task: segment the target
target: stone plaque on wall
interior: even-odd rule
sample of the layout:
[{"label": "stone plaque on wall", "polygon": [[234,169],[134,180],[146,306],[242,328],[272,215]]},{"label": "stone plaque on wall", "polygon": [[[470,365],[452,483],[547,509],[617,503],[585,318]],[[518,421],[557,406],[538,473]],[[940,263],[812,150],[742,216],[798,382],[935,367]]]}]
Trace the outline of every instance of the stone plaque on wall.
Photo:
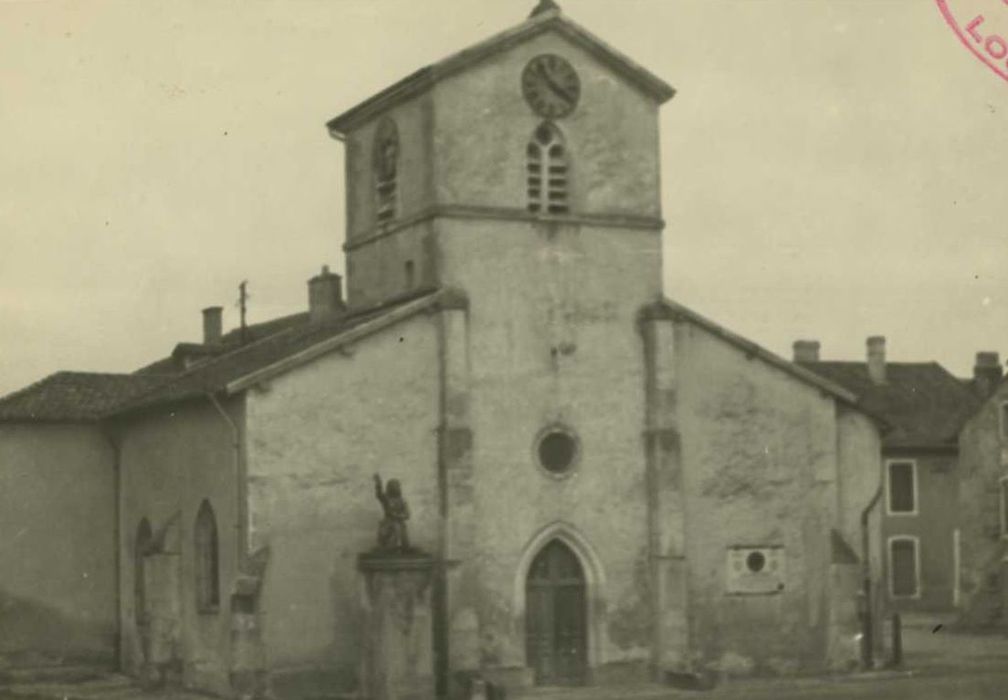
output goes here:
[{"label": "stone plaque on wall", "polygon": [[783,591],[785,584],[785,555],[783,547],[768,545],[766,546],[741,546],[729,548],[726,557],[726,592],[730,594],[774,594]]}]

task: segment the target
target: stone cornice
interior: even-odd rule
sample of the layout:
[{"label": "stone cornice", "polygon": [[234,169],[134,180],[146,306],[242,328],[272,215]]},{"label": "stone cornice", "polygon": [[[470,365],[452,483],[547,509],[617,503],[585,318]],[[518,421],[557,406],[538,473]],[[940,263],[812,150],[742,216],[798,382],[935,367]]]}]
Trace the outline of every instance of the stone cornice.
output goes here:
[{"label": "stone cornice", "polygon": [[467,205],[436,205],[425,209],[414,215],[372,231],[360,238],[346,242],[343,247],[344,251],[348,252],[394,234],[400,231],[437,218],[454,219],[473,219],[569,225],[609,228],[622,228],[661,231],[664,227],[664,222],[661,218],[611,214],[584,214],[550,215],[533,213],[521,208],[490,207]]}]

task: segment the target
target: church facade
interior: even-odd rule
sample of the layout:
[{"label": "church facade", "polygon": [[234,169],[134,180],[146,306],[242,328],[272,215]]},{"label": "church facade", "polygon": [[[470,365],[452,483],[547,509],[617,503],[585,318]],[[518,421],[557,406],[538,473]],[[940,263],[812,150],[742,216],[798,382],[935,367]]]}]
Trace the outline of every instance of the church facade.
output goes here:
[{"label": "church facade", "polygon": [[[435,674],[442,693],[456,693],[474,673],[506,686],[625,682],[675,673],[797,673],[849,668],[858,663],[856,599],[865,576],[880,579],[877,526],[860,518],[879,486],[881,427],[845,388],[756,345],[663,296],[658,112],[674,90],[543,2],[521,25],[415,73],[329,122],[329,134],[345,144],[347,168],[346,300],[340,277],[325,270],[309,282],[309,312],[222,336],[218,309],[207,309],[204,343],[179,345],[171,357],[106,384],[103,376],[63,373],[0,401],[3,430],[29,435],[54,423],[75,425],[108,464],[116,535],[107,555],[119,564],[105,601],[118,609],[117,657],[131,672],[214,692],[297,694],[307,686],[352,690],[357,683],[361,637],[359,554],[373,547],[380,513],[372,492],[372,475],[399,479],[411,511],[409,538],[438,561],[432,624]],[[39,458],[21,440],[16,455],[26,463]]]}]

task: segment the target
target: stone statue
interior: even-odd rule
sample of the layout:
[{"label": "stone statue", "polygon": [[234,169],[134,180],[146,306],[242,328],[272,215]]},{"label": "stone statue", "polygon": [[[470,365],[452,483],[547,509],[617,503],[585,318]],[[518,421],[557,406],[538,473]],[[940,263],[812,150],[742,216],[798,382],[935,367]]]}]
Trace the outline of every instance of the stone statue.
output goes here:
[{"label": "stone statue", "polygon": [[378,534],[378,545],[380,550],[391,551],[407,551],[411,549],[409,542],[406,523],[410,516],[409,508],[405,500],[402,496],[400,482],[396,479],[390,479],[383,491],[381,476],[375,473],[374,480],[376,497],[382,505],[384,516],[380,524]]}]

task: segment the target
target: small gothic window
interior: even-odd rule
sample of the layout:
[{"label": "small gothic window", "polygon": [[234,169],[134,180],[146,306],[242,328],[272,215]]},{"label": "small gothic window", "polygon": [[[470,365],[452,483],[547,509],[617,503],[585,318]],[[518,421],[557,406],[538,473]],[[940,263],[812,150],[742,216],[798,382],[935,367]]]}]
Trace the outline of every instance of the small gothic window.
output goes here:
[{"label": "small gothic window", "polygon": [[549,123],[543,123],[536,130],[526,149],[527,159],[527,191],[529,211],[535,213],[564,214],[569,213],[568,192],[568,181],[569,169],[565,147],[561,133],[555,126]]},{"label": "small gothic window", "polygon": [[201,505],[196,518],[194,534],[195,546],[195,580],[198,611],[204,613],[217,611],[220,603],[219,582],[219,551],[217,529],[214,513],[208,501],[204,500]]},{"label": "small gothic window", "polygon": [[396,217],[397,195],[397,183],[399,152],[399,140],[398,133],[395,123],[390,119],[385,119],[379,125],[376,132],[374,143],[374,164],[376,215],[377,223],[382,224],[390,221]]},{"label": "small gothic window", "polygon": [[134,547],[134,608],[135,622],[138,628],[146,624],[147,620],[146,610],[147,606],[146,599],[145,572],[145,558],[151,546],[153,539],[152,528],[147,518],[143,518],[138,525]]}]

